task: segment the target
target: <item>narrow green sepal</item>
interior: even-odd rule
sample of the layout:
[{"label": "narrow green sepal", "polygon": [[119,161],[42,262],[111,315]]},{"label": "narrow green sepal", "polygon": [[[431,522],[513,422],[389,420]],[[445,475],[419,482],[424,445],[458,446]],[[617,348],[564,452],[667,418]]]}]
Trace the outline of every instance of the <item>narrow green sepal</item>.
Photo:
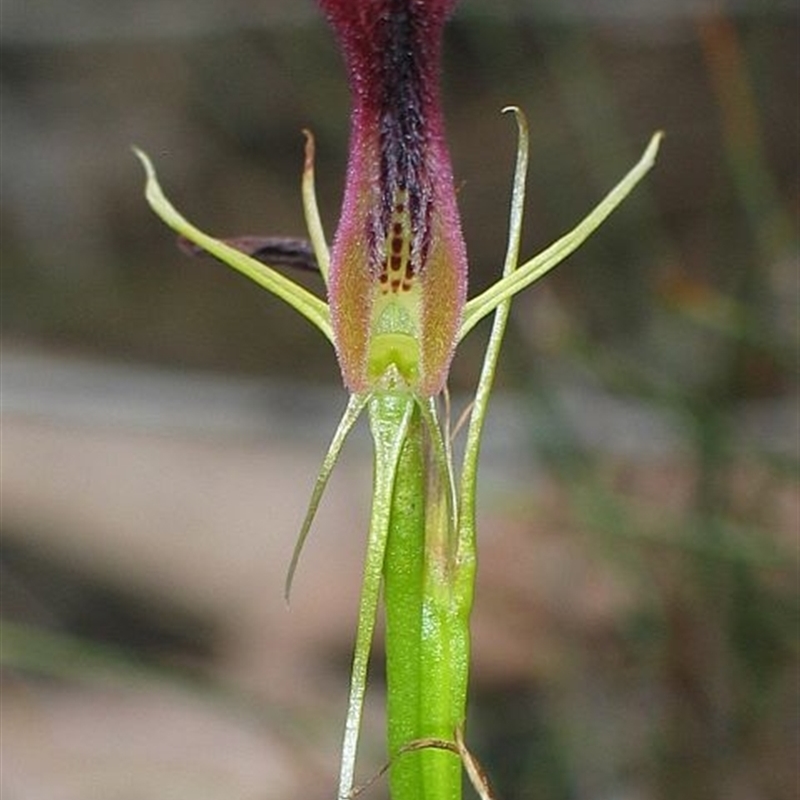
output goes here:
[{"label": "narrow green sepal", "polygon": [[166,225],[228,266],[244,275],[286,302],[313,324],[332,342],[333,335],[327,303],[275,270],[201,231],[185,219],[172,205],[163,193],[151,161],[145,153],[137,148],[132,149],[143,165],[147,177],[145,195],[150,206]]},{"label": "narrow green sepal", "polygon": [[[460,514],[459,556],[474,561],[475,540],[475,510],[478,462],[484,423],[501,347],[510,310],[511,295],[497,305],[471,412],[462,466],[459,504]],[[507,249],[501,281],[507,279],[517,271],[522,228],[529,155],[529,130],[527,120],[523,112],[517,107],[503,108],[504,113],[513,112],[518,126],[518,144],[512,191]]]},{"label": "narrow green sepal", "polygon": [[370,395],[351,395],[347,406],[339,423],[324,460],[316,481],[304,520],[293,551],[285,582],[284,595],[288,604],[293,580],[301,553],[306,540],[331,473],[337,461],[343,445],[349,433],[370,399]]},{"label": "narrow green sepal", "polygon": [[539,254],[525,263],[483,292],[466,303],[458,341],[465,337],[474,326],[506,300],[541,278],[575,251],[604,221],[620,204],[654,165],[663,133],[658,131],[651,139],[641,159],[592,211],[572,230]]}]

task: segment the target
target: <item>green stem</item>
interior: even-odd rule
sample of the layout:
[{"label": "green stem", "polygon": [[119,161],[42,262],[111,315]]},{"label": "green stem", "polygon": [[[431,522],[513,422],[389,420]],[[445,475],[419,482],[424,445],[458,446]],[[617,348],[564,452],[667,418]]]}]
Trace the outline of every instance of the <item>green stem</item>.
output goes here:
[{"label": "green stem", "polygon": [[391,760],[390,783],[393,800],[424,798],[420,753],[401,754],[403,747],[420,738],[421,681],[419,648],[422,635],[422,605],[425,529],[425,456],[419,408],[415,407],[397,468],[384,566],[384,594],[386,621],[386,659],[388,746]]},{"label": "green stem", "polygon": [[[469,614],[471,606],[472,584],[470,579],[468,592],[460,591],[464,574],[456,561],[455,532],[451,523],[447,490],[441,471],[432,466],[428,477],[424,581],[423,588],[420,686],[421,738],[453,741],[456,729],[463,727],[466,711],[470,643],[469,634]],[[456,752],[440,749],[428,749],[420,752],[425,793],[421,796],[429,800],[460,800],[462,785],[462,763]]]},{"label": "green stem", "polygon": [[390,783],[393,800],[461,800],[461,764],[457,753],[439,748],[408,746],[433,740],[453,742],[455,729],[463,724],[466,702],[469,642],[466,611],[454,590],[454,535],[451,493],[451,476],[437,442],[441,435],[434,417],[415,407],[396,473],[384,566],[386,622],[388,748],[392,759]]}]

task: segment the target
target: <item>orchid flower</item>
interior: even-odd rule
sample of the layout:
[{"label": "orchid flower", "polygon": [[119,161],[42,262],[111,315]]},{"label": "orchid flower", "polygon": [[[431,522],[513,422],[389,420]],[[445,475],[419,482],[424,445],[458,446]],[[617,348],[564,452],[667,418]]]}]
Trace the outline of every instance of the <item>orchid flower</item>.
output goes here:
[{"label": "orchid flower", "polygon": [[[366,690],[368,662],[382,587],[386,620],[387,713],[391,789],[393,800],[459,800],[463,769],[483,800],[492,795],[464,738],[469,662],[469,618],[473,599],[476,553],[475,506],[478,455],[487,406],[512,297],[545,275],[583,243],[653,166],[661,135],[654,135],[640,160],[582,222],[539,255],[518,263],[527,169],[528,129],[523,113],[514,107],[519,134],[507,251],[502,276],[493,286],[467,302],[467,264],[440,104],[438,83],[442,29],[457,0],[318,0],[342,45],[352,97],[350,148],[343,205],[332,251],[328,250],[314,191],[314,139],[307,133],[301,191],[313,254],[302,244],[287,240],[221,240],[203,233],[180,215],[163,195],[148,157],[137,151],[146,171],[146,197],[155,213],[192,247],[208,253],[286,302],[314,324],[334,346],[350,398],[321,467],[290,564],[286,584],[287,599],[300,553],[328,480],[349,431],[367,408],[375,447],[372,505],[337,798],[350,800],[356,792],[356,755]],[[454,467],[448,418],[442,420],[439,402],[457,343],[483,318],[494,312],[494,322],[469,420],[461,471]],[[327,287],[327,302],[275,270],[276,264],[314,261]]]}]

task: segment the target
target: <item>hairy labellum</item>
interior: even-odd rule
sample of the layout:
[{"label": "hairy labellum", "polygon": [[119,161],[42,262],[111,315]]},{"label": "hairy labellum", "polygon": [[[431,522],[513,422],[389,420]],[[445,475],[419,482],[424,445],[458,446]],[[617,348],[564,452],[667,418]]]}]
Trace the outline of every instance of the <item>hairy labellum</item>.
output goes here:
[{"label": "hairy labellum", "polygon": [[338,356],[346,384],[354,392],[369,391],[391,374],[421,396],[430,396],[442,390],[451,361],[466,293],[466,254],[457,211],[450,161],[445,142],[438,84],[442,28],[454,0],[319,0],[341,42],[346,61],[353,102],[349,160],[343,209],[332,252],[329,297]]}]

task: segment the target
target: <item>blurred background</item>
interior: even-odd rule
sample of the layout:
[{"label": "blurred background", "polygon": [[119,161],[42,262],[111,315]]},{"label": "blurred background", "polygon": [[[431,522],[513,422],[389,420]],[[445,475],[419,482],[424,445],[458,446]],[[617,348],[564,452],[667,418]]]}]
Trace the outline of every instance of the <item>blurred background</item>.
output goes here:
[{"label": "blurred background", "polygon": [[[316,133],[318,193],[329,236],[335,229],[347,148],[348,100],[339,55],[311,0],[6,1],[2,10],[2,686],[3,800],[311,800],[334,795],[369,499],[371,447],[361,428],[335,472],[300,568],[289,610],[281,599],[284,573],[319,463],[346,400],[331,349],[302,318],[214,261],[186,258],[146,205],[132,143],[150,152],[169,197],[190,219],[216,235],[304,234],[299,192],[303,127]],[[480,491],[480,552],[469,739],[502,800],[788,800],[797,796],[798,698],[798,173],[800,60],[798,6],[791,0],[568,0],[463,0],[446,32],[444,99],[475,294],[498,276],[504,250],[516,131],[499,109],[512,102],[527,111],[533,134],[524,252],[530,256],[577,222],[635,161],[654,129],[667,132],[656,170],[586,246],[516,302],[488,426]],[[383,764],[381,657],[376,653],[360,773],[365,780]],[[463,344],[452,371],[453,402],[462,409],[474,384],[488,327],[484,324]],[[294,276],[321,292],[317,275]],[[380,781],[364,797],[386,797]]]}]

